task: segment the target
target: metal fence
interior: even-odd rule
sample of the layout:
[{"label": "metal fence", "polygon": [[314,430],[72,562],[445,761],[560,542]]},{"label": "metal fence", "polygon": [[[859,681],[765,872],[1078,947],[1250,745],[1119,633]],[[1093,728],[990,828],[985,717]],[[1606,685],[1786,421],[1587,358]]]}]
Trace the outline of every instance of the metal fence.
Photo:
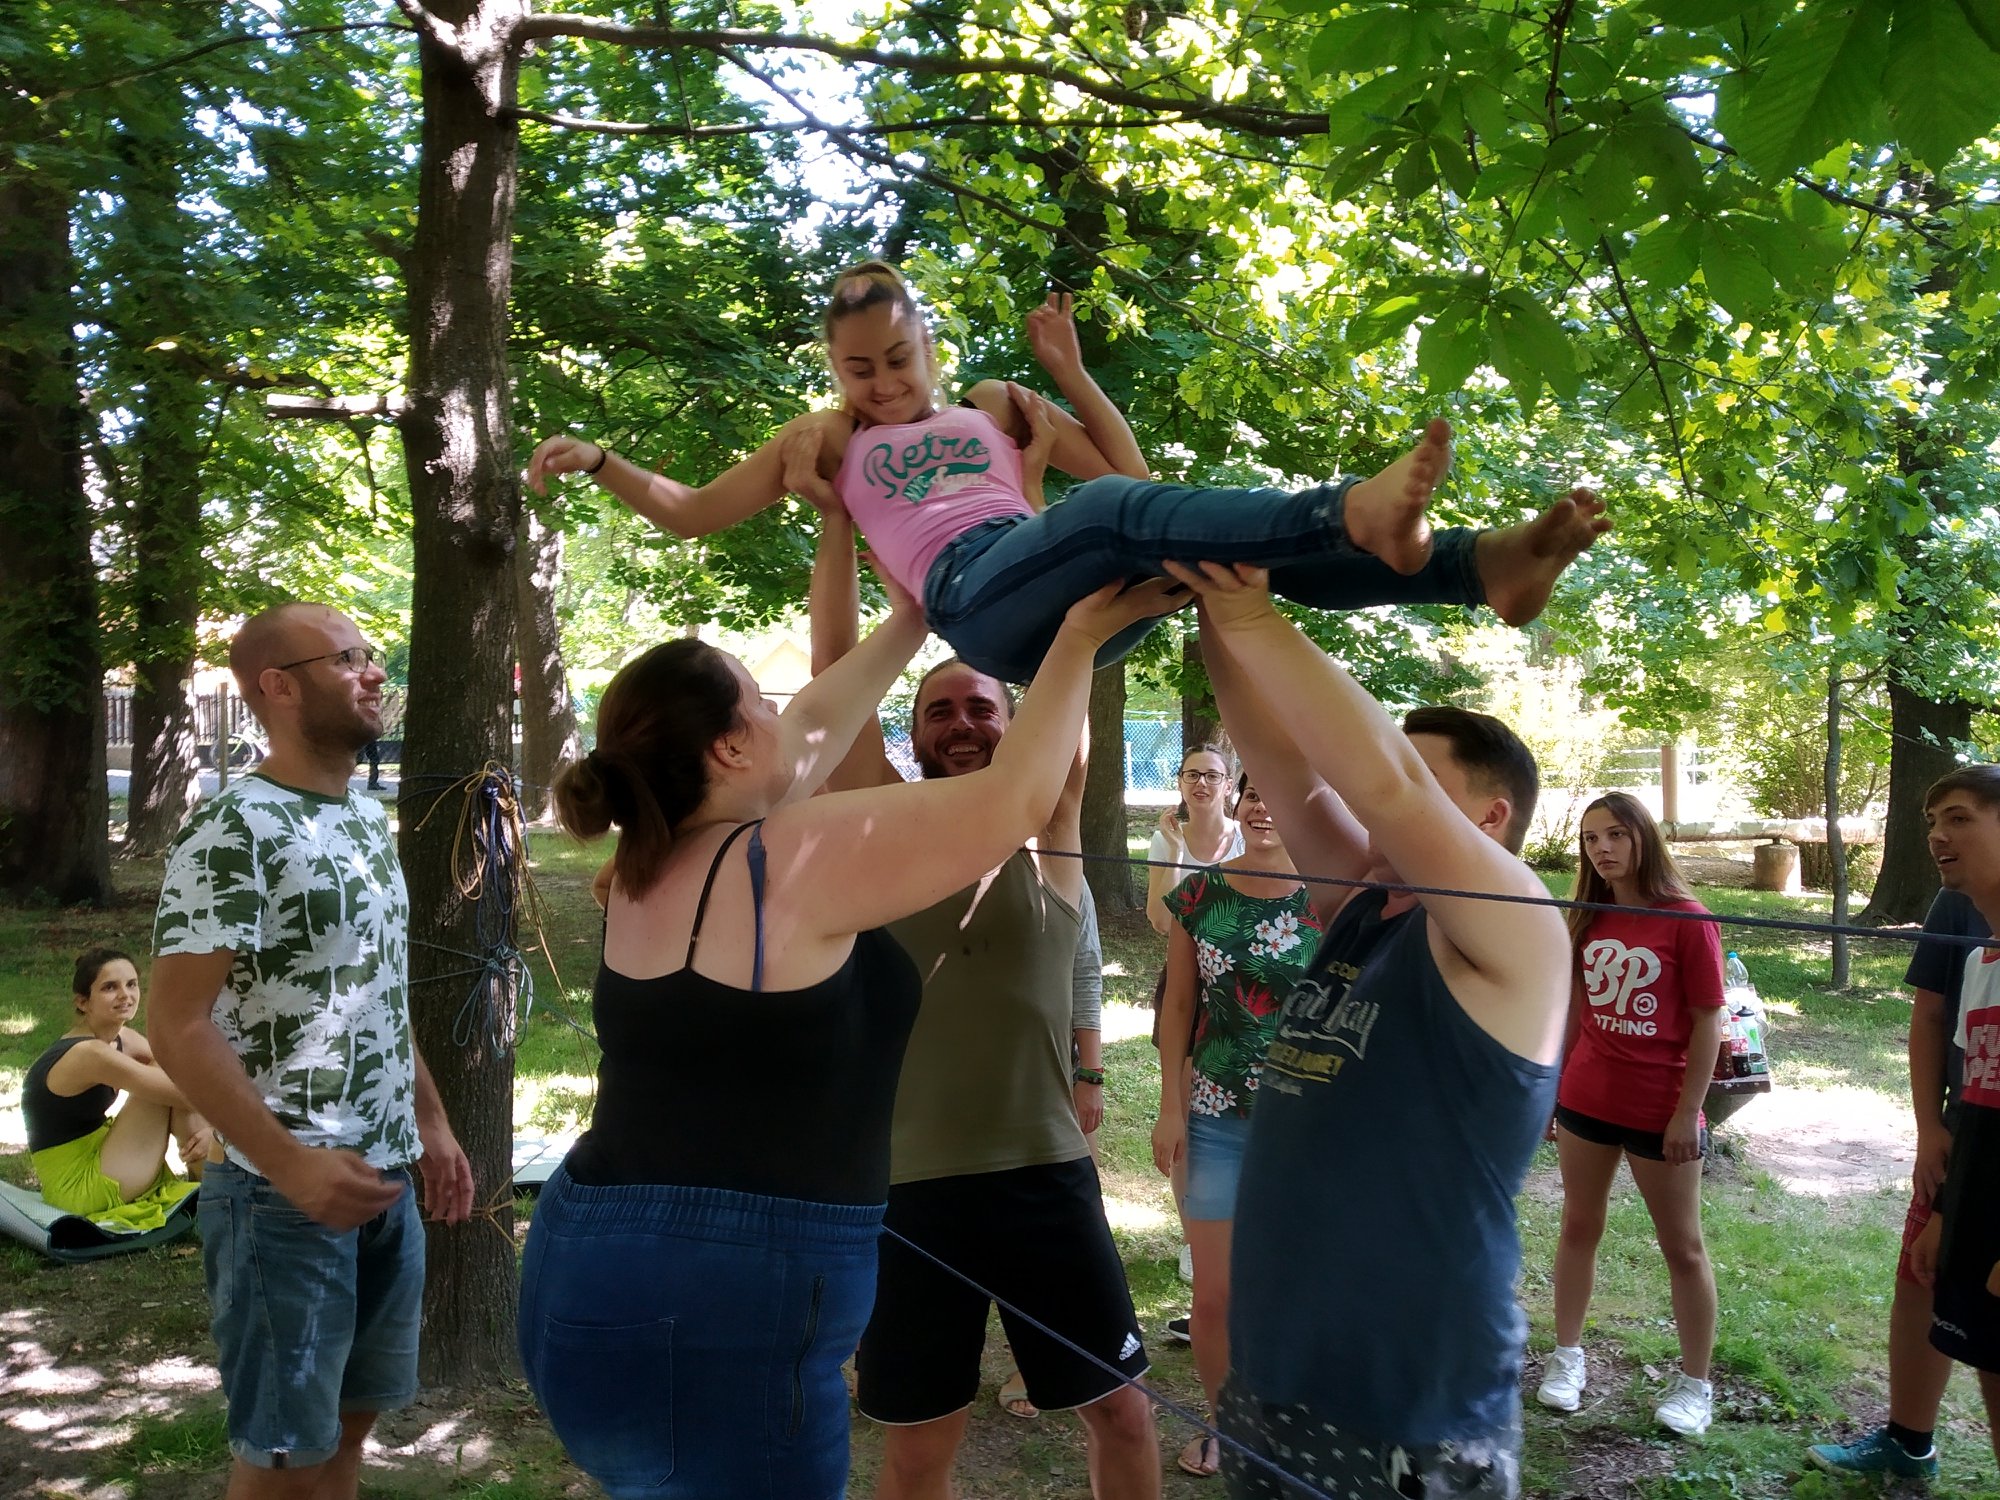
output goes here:
[{"label": "metal fence", "polygon": [[[1178,718],[1127,718],[1124,722],[1124,751],[1125,785],[1128,798],[1155,802],[1175,792],[1181,751],[1181,724]],[[888,758],[907,779],[920,775],[912,747],[906,713],[883,714],[883,734]]]}]

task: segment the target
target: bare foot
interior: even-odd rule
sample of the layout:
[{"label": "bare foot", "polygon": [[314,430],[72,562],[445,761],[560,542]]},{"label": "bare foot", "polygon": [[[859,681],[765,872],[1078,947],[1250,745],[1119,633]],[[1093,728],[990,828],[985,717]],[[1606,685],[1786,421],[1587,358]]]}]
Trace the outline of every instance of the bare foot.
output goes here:
[{"label": "bare foot", "polygon": [[1579,555],[1613,527],[1604,502],[1591,490],[1578,487],[1530,522],[1480,534],[1475,543],[1475,563],[1490,607],[1509,625],[1522,626],[1534,620],[1546,606],[1558,578]]},{"label": "bare foot", "polygon": [[1349,487],[1344,498],[1344,525],[1349,540],[1358,548],[1381,559],[1399,574],[1415,574],[1430,560],[1432,539],[1425,511],[1432,494],[1449,469],[1452,455],[1450,423],[1439,418],[1431,420],[1417,446],[1378,473]]}]

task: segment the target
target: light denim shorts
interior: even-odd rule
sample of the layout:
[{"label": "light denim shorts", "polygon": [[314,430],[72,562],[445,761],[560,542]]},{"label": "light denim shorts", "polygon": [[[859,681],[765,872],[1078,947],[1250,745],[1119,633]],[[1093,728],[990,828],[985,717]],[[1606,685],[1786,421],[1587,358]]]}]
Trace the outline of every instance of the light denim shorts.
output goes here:
[{"label": "light denim shorts", "polygon": [[205,1270],[232,1454],[258,1467],[304,1468],[326,1462],[339,1447],[342,1412],[380,1412],[407,1405],[417,1390],[417,1354],[424,1272],[424,1237],[407,1169],[383,1174],[405,1189],[393,1207],[355,1230],[336,1232],[310,1219],[256,1174],[225,1160],[206,1167],[197,1201]]},{"label": "light denim shorts", "polygon": [[1238,1185],[1252,1121],[1246,1116],[1190,1115],[1187,1135],[1185,1184],[1182,1203],[1183,1217],[1196,1221],[1228,1221],[1234,1219]]}]

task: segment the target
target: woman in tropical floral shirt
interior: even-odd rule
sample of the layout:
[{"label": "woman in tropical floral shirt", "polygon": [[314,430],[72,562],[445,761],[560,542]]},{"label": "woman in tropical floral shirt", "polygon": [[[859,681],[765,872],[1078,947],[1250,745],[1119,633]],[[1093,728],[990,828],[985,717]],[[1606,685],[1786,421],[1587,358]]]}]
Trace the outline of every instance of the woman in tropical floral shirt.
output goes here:
[{"label": "woman in tropical floral shirt", "polygon": [[[1246,779],[1239,779],[1235,816],[1243,832],[1243,854],[1188,876],[1166,896],[1165,905],[1173,917],[1160,1028],[1162,1102],[1153,1137],[1155,1164],[1166,1174],[1185,1157],[1187,1175],[1181,1215],[1194,1266],[1192,1332],[1194,1360],[1212,1409],[1228,1365],[1227,1326],[1230,1232],[1241,1160],[1262,1068],[1287,993],[1316,950],[1322,929],[1269,812]],[[1219,1457],[1212,1437],[1191,1441],[1178,1460],[1182,1469],[1197,1476],[1215,1474]]]}]

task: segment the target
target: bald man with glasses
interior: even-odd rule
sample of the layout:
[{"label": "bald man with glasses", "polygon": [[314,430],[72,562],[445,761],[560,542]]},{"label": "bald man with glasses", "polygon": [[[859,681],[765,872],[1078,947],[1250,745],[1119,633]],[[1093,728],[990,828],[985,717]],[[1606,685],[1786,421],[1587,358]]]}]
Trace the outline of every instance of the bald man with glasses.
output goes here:
[{"label": "bald man with glasses", "polygon": [[169,851],[156,922],[151,1035],[158,1062],[213,1126],[227,1158],[208,1167],[200,1200],[204,1262],[233,1458],[228,1500],[282,1497],[347,1500],[357,1494],[362,1446],[377,1414],[413,1398],[425,1253],[410,1171],[421,1171],[428,1213],[449,1223],[469,1217],[473,1177],[411,1034],[407,995],[408,901],[385,808],[349,787],[357,750],[379,734],[384,671],[351,620],[321,604],[286,604],[248,620],[231,643],[231,672],[272,746],[261,766],[197,808]]}]

